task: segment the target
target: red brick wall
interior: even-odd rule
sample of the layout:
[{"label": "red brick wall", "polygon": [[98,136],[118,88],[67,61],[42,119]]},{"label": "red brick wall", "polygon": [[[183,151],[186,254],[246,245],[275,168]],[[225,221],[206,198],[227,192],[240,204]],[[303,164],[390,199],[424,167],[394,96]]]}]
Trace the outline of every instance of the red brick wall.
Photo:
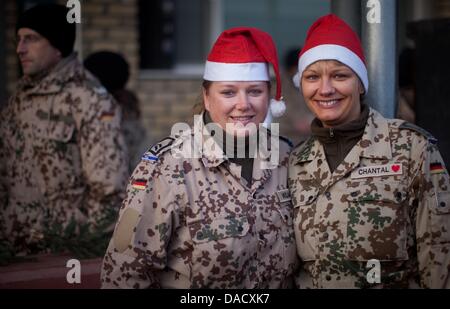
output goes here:
[{"label": "red brick wall", "polygon": [[131,70],[131,76],[128,86],[134,90],[137,84],[138,66],[138,33],[137,0],[90,0],[88,1],[82,1],[81,5],[82,21],[81,25],[82,39],[82,54],[83,58],[87,57],[90,53],[101,50],[108,50],[122,53],[126,58],[130,64]]}]

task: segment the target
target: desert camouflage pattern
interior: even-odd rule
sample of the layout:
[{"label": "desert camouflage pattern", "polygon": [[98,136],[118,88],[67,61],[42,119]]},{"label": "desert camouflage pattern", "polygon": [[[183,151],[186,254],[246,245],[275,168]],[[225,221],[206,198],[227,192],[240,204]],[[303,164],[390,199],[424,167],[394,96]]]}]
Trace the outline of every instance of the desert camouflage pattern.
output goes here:
[{"label": "desert camouflage pattern", "polygon": [[127,179],[127,155],[120,129],[120,111],[117,104],[101,85],[81,65],[76,58],[75,53],[59,62],[54,69],[36,82],[25,77],[19,82],[18,89],[2,112],[0,118],[0,207],[1,241],[7,241],[15,247],[18,253],[29,253],[30,248],[38,247],[48,229],[59,225],[64,227],[74,220],[78,223],[90,222],[93,226],[109,218],[114,222],[124,196]]},{"label": "desert camouflage pattern", "polygon": [[[292,220],[292,205],[287,186],[288,144],[280,140],[280,158],[274,169],[260,169],[261,156],[254,159],[253,182],[249,188],[241,176],[240,166],[230,162],[218,145],[205,149],[200,158],[185,158],[176,156],[174,151],[187,143],[197,143],[194,138],[185,138],[193,135],[191,130],[177,138],[167,138],[154,146],[145,154],[132,175],[125,200],[121,209],[118,223],[103,262],[101,279],[103,288],[284,288],[293,286],[292,274],[296,265],[296,253]],[[208,138],[207,133],[202,142]]]},{"label": "desert camouflage pattern", "polygon": [[[450,267],[450,192],[449,177],[433,137],[420,128],[400,120],[387,120],[371,108],[365,131],[361,139],[334,172],[330,173],[322,145],[313,137],[295,148],[290,156],[289,171],[289,181],[294,207],[294,221],[297,250],[301,260],[301,269],[296,277],[298,288],[405,288],[410,287],[443,288],[450,287],[449,273]],[[382,176],[353,177],[354,171],[361,167],[381,166],[393,164],[401,174]],[[380,263],[380,283],[366,278],[374,265],[367,261],[376,258]]]}]

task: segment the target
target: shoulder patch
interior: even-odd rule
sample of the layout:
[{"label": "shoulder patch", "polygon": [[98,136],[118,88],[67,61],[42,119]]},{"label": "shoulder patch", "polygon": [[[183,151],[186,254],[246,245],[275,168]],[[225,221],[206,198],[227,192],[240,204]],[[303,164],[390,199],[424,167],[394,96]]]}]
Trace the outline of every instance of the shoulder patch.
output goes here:
[{"label": "shoulder patch", "polygon": [[437,139],[430,133],[424,129],[416,125],[405,121],[398,127],[401,129],[409,129],[414,131],[426,137],[430,143],[435,144],[437,143]]},{"label": "shoulder patch", "polygon": [[293,141],[291,141],[287,138],[283,136],[280,135],[279,138],[285,142],[292,148],[294,146],[292,142]]},{"label": "shoulder patch", "polygon": [[147,161],[158,161],[159,156],[168,150],[171,146],[175,140],[174,138],[170,137],[166,137],[154,145],[143,155],[142,160]]}]

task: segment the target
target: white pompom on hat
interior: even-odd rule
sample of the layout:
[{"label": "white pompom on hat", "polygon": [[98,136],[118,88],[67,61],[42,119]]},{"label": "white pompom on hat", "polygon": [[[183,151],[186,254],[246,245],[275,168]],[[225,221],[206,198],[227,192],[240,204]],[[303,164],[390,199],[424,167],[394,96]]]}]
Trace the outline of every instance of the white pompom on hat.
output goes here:
[{"label": "white pompom on hat", "polygon": [[297,87],[300,85],[300,81],[303,71],[311,64],[320,60],[336,60],[348,66],[357,74],[361,81],[367,93],[369,85],[368,76],[364,54],[360,40],[357,35],[348,24],[334,14],[329,14],[319,18],[309,29],[302,49],[299,55],[298,72],[294,77],[294,82]]},{"label": "white pompom on hat", "polygon": [[281,95],[281,80],[278,61],[277,51],[274,42],[269,34],[256,28],[246,27],[238,27],[224,31],[217,39],[207,59],[203,79],[210,81],[270,81],[269,68],[267,63],[271,63],[275,74],[277,86],[276,91],[275,98],[270,100],[270,107],[265,121],[270,123],[271,115],[278,118],[284,114],[286,107]]}]

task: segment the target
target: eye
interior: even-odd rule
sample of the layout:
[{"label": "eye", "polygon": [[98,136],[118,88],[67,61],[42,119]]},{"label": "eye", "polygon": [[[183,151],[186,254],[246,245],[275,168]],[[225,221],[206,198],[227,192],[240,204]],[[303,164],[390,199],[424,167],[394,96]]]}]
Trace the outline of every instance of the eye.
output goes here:
[{"label": "eye", "polygon": [[344,73],[335,73],[333,76],[334,79],[339,80],[344,80],[348,78],[349,76],[348,74]]},{"label": "eye", "polygon": [[249,94],[252,96],[259,96],[263,94],[263,90],[258,88],[254,88],[249,90]]},{"label": "eye", "polygon": [[319,76],[317,74],[313,74],[309,73],[311,74],[305,74],[303,77],[304,80],[309,81],[315,81],[319,79]]},{"label": "eye", "polygon": [[230,89],[226,89],[221,91],[220,90],[220,94],[226,97],[232,97],[235,93],[236,92]]}]

